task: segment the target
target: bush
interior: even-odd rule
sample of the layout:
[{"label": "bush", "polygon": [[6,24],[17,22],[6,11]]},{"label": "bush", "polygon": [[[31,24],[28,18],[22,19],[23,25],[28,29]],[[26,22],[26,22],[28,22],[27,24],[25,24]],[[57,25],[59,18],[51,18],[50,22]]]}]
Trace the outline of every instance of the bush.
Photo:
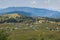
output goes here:
[{"label": "bush", "polygon": [[9,35],[5,30],[1,30],[0,33],[0,40],[7,40],[7,38]]}]

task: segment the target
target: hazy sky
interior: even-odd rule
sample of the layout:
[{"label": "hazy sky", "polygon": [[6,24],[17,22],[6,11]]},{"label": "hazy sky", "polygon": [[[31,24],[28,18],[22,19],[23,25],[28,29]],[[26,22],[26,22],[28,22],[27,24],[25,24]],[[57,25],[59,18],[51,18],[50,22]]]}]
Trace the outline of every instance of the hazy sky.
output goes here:
[{"label": "hazy sky", "polygon": [[56,10],[60,11],[60,0],[0,0],[0,8],[13,7],[33,7],[42,8],[46,8]]}]

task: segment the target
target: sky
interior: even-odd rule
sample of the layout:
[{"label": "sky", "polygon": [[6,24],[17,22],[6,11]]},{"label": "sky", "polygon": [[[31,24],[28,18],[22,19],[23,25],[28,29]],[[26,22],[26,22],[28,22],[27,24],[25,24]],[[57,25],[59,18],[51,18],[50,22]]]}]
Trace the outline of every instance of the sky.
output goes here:
[{"label": "sky", "polygon": [[27,7],[40,8],[44,8],[52,10],[60,11],[60,0],[0,0],[0,8],[4,8],[11,7]]}]

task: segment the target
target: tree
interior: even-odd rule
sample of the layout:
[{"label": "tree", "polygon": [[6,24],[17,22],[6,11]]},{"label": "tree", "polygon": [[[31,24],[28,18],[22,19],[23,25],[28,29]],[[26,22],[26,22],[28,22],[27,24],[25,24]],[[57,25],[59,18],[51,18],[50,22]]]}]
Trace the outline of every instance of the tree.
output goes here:
[{"label": "tree", "polygon": [[0,40],[7,40],[9,35],[5,30],[0,30]]}]

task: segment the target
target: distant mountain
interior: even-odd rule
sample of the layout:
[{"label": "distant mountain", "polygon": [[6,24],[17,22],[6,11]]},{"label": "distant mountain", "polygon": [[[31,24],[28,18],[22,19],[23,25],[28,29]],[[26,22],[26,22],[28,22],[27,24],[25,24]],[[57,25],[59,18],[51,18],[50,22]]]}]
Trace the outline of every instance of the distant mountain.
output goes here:
[{"label": "distant mountain", "polygon": [[12,13],[16,13],[28,16],[34,16],[39,17],[37,16],[43,17],[56,18],[60,18],[60,12],[56,11],[54,11],[46,9],[40,8],[36,8],[24,7],[11,7],[4,9],[0,10],[0,16],[1,14]]}]

